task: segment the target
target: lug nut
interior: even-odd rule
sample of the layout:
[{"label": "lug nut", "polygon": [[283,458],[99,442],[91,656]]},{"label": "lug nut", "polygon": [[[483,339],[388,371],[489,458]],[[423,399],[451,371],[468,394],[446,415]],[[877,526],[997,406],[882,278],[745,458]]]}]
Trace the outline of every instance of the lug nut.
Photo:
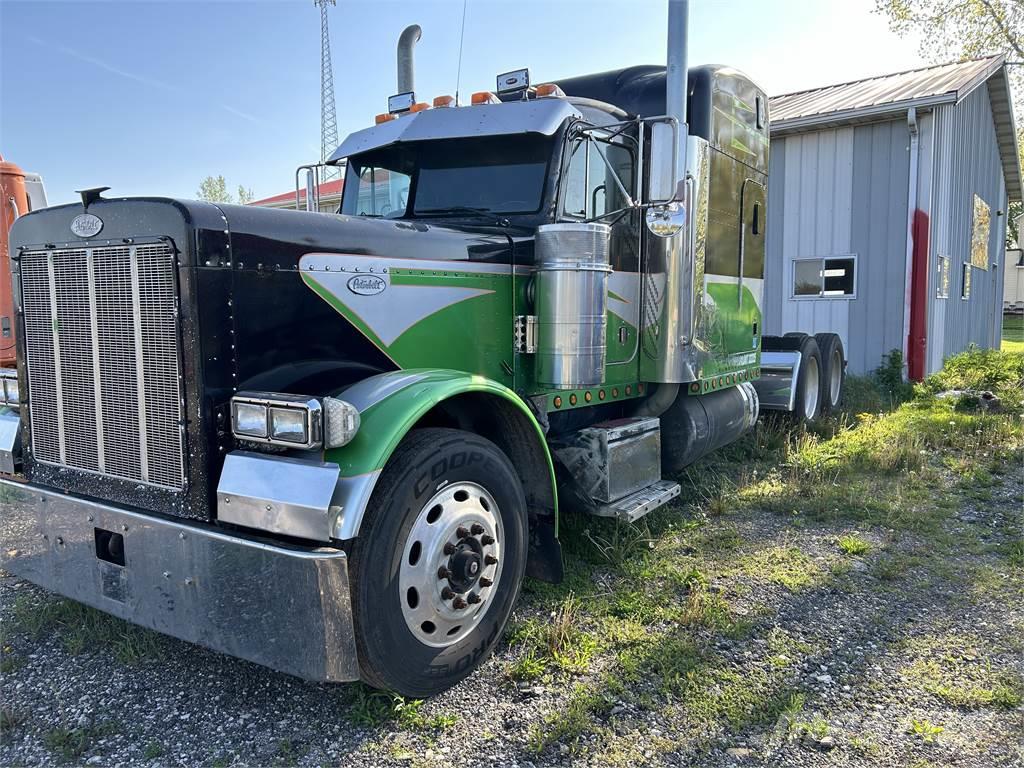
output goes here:
[{"label": "lug nut", "polygon": [[498,559],[492,555],[486,554],[484,560],[486,565],[494,565],[498,563]]},{"label": "lug nut", "polygon": [[442,599],[449,600],[456,596],[455,594],[450,588],[446,587],[442,589],[441,595]]},{"label": "lug nut", "polygon": [[445,566],[441,566],[438,570],[438,579],[441,580],[448,579],[451,575],[449,570]]},{"label": "lug nut", "polygon": [[485,529],[478,523],[474,523],[471,527],[471,532],[475,537],[483,533]]},{"label": "lug nut", "polygon": [[453,608],[460,610],[465,609],[469,604],[461,597],[456,597],[453,602]]},{"label": "lug nut", "polygon": [[457,547],[449,542],[444,544],[443,550],[444,555],[451,555],[455,553]]},{"label": "lug nut", "polygon": [[479,580],[479,585],[483,588],[489,587],[493,585],[493,581],[490,579],[482,576]]},{"label": "lug nut", "polygon": [[481,598],[474,592],[472,592],[468,595],[467,600],[469,604],[477,604],[481,602]]},{"label": "lug nut", "polygon": [[481,537],[481,542],[484,546],[488,546],[494,544],[495,540],[492,536],[486,534]]},{"label": "lug nut", "polygon": [[464,527],[461,526],[457,528],[456,533],[457,538],[464,539],[470,535],[469,531]]}]

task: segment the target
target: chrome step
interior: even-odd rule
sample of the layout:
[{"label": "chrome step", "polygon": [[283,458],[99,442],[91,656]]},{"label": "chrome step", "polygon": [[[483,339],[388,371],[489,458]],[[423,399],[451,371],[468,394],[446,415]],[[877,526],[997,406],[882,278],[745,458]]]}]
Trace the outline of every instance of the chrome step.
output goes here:
[{"label": "chrome step", "polygon": [[631,523],[652,511],[666,504],[674,498],[680,495],[681,489],[679,483],[667,480],[660,480],[647,487],[608,504],[597,506],[592,513],[598,516],[617,518],[621,521]]}]

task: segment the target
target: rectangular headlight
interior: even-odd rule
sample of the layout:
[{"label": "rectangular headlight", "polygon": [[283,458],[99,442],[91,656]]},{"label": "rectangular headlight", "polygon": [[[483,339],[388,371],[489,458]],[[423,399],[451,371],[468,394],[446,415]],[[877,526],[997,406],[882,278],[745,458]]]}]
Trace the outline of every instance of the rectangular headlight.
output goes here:
[{"label": "rectangular headlight", "polygon": [[275,440],[281,440],[292,443],[303,444],[308,443],[308,430],[307,425],[308,411],[304,409],[273,407],[270,409],[271,437]]},{"label": "rectangular headlight", "polygon": [[232,427],[235,434],[248,437],[264,438],[268,437],[268,410],[266,405],[256,403],[240,401],[232,401]]},{"label": "rectangular headlight", "polygon": [[241,392],[231,399],[232,432],[238,439],[303,449],[315,449],[322,446],[322,407],[320,401],[311,397],[281,393]]}]

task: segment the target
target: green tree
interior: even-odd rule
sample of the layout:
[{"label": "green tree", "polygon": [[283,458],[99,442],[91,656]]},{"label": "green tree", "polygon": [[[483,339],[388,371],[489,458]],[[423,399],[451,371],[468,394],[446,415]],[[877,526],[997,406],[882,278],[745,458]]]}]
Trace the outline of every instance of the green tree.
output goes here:
[{"label": "green tree", "polygon": [[197,194],[198,199],[213,202],[229,203],[233,202],[233,198],[228,191],[225,179],[221,174],[217,176],[207,176],[200,184]]},{"label": "green tree", "polygon": [[255,197],[251,188],[247,188],[241,184],[237,186],[237,200],[228,190],[226,181],[223,175],[207,176],[200,184],[197,194],[197,199],[218,203],[236,203],[244,205],[251,203]]},{"label": "green tree", "polygon": [[[934,63],[999,54],[1006,55],[1013,100],[1020,105],[1024,97],[1024,0],[875,0],[876,11],[888,18],[890,28],[899,35],[917,34],[921,40],[920,52],[925,59]],[[1016,219],[1024,210],[1019,202],[1010,204],[1008,214],[1007,241],[1017,242]],[[1024,125],[1018,132],[1018,153],[1024,166]]]}]

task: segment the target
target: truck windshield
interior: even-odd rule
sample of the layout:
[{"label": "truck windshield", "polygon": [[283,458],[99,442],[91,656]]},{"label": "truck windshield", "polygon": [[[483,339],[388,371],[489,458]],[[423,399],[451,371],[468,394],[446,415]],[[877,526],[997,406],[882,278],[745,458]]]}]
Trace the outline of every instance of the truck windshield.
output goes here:
[{"label": "truck windshield", "polygon": [[514,136],[420,142],[393,146],[349,158],[341,213],[394,218],[406,216],[470,216],[478,214],[534,214],[541,208],[551,151],[551,140],[535,136]]}]

